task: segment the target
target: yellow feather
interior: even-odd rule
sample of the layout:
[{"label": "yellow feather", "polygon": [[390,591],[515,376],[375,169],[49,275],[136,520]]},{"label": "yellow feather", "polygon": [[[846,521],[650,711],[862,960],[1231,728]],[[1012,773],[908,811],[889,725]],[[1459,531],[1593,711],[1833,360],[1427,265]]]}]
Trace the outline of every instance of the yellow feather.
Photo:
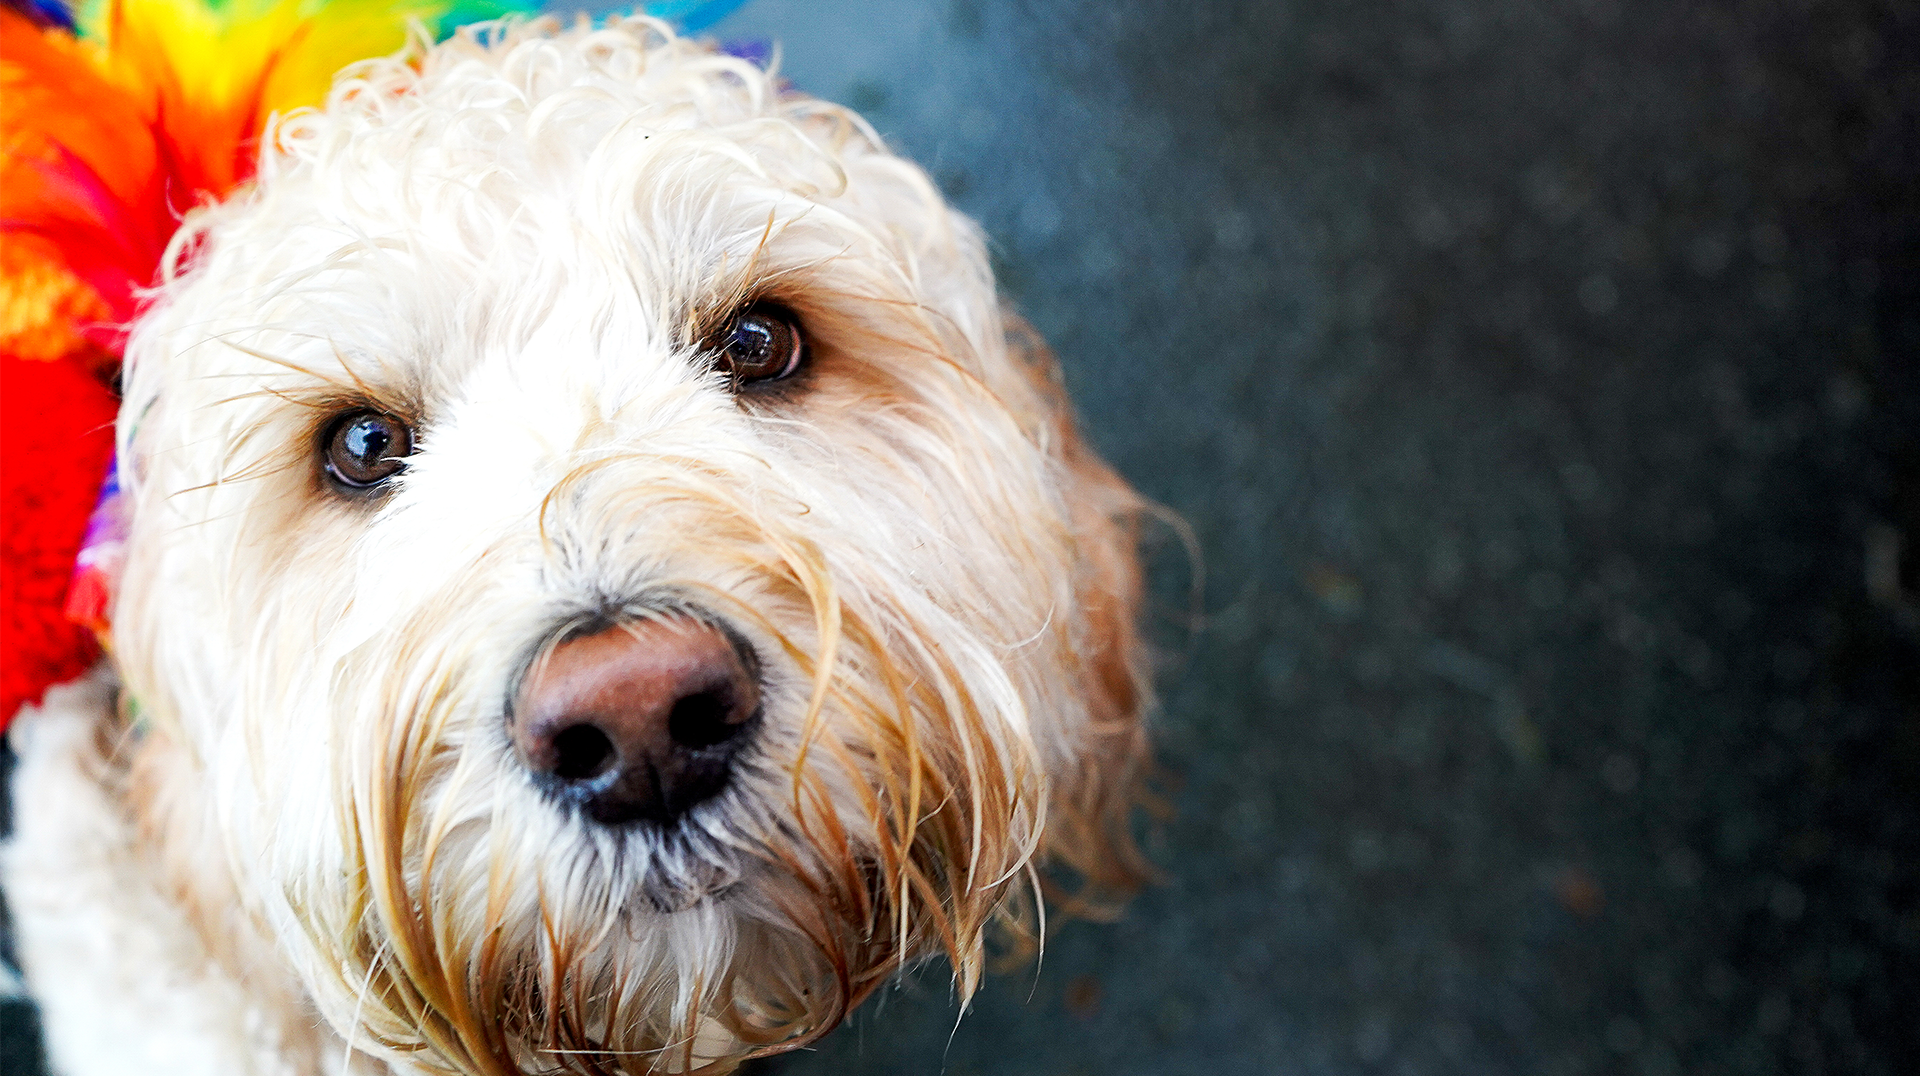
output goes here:
[{"label": "yellow feather", "polygon": [[[105,43],[118,61],[173,75],[186,102],[220,112],[247,108],[263,121],[271,113],[322,103],[335,74],[347,64],[397,51],[406,44],[409,23],[418,23],[432,33],[455,6],[450,0],[89,0],[76,21],[83,35]],[[527,10],[533,6],[508,1],[495,5],[498,11]]]},{"label": "yellow feather", "polygon": [[89,348],[76,326],[105,320],[109,313],[93,289],[67,270],[57,249],[36,237],[0,232],[0,320],[0,353],[30,360],[51,361]]}]

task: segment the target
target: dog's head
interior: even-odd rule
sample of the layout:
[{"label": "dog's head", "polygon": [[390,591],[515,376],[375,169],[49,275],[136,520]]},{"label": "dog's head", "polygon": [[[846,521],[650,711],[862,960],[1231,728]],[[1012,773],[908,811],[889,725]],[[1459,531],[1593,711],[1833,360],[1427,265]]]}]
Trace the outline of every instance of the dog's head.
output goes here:
[{"label": "dog's head", "polygon": [[121,449],[134,523],[115,626],[116,658],[158,741],[188,761],[225,874],[332,1025],[359,1047],[435,1072],[685,1071],[807,1041],[908,961],[944,953],[970,992],[992,924],[1019,914],[1048,859],[1095,884],[1124,884],[1133,870],[1124,811],[1141,744],[1132,492],[1079,442],[1045,353],[1000,311],[979,232],[847,110],[785,91],[763,70],[636,20],[605,28],[498,27],[348,72],[323,109],[279,122],[255,186],[187,222],[166,280],[130,344]]}]

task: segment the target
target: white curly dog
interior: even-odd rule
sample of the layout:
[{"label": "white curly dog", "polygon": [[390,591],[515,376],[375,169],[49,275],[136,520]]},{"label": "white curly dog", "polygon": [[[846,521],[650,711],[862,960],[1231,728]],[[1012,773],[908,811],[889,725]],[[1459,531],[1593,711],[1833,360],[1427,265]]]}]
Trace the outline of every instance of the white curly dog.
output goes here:
[{"label": "white curly dog", "polygon": [[18,831],[5,853],[5,884],[56,1068],[63,1073],[711,1073],[812,1041],[900,969],[943,955],[964,1000],[979,981],[990,937],[1033,939],[1043,888],[1061,884],[1073,900],[1122,892],[1139,873],[1126,819],[1145,753],[1134,493],[1080,442],[1048,355],[999,304],[980,233],[850,111],[787,90],[765,70],[639,19],[605,25],[493,24],[343,72],[324,108],[279,119],[254,185],[189,217],[129,346],[118,452],[133,519],[108,664],[16,723]]}]

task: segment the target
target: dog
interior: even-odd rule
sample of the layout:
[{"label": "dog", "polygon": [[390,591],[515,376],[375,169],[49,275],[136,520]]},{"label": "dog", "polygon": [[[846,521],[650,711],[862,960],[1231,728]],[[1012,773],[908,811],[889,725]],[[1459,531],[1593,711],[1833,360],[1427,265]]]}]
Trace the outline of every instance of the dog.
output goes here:
[{"label": "dog", "polygon": [[635,20],[487,24],[342,73],[324,107],[282,116],[265,137],[257,180],[186,218],[127,346],[117,454],[130,522],[107,662],[15,723],[17,827],[3,860],[21,957],[60,1073],[716,1073],[817,1039],[899,971],[944,956],[964,1004],[994,951],[1038,938],[1044,890],[1120,900],[1144,873],[1128,822],[1148,753],[1137,529],[1146,503],[1082,441],[1047,349],[998,299],[981,232],[850,110],[792,92],[756,64]]}]

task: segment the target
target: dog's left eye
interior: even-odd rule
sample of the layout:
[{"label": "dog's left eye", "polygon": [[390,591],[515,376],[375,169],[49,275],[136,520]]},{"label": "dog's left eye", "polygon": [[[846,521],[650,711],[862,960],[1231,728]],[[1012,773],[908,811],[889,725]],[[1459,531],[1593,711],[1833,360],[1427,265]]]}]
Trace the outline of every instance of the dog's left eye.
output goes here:
[{"label": "dog's left eye", "polygon": [[360,410],[341,415],[325,431],[322,441],[326,471],[337,483],[351,490],[365,490],[379,485],[401,470],[413,449],[412,430],[395,416],[372,410]]},{"label": "dog's left eye", "polygon": [[756,303],[739,312],[705,342],[705,348],[713,355],[716,368],[728,375],[731,382],[737,386],[753,383],[773,381],[790,376],[804,363],[806,342],[794,315],[784,308],[770,303]]}]

